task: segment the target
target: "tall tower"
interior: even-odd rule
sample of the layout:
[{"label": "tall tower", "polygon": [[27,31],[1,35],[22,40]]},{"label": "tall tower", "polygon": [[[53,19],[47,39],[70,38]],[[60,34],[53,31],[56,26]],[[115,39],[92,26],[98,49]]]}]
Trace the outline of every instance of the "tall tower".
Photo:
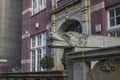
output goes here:
[{"label": "tall tower", "polygon": [[0,71],[7,71],[12,69],[10,68],[20,67],[20,61],[21,45],[21,35],[22,19],[22,0],[0,0]]}]

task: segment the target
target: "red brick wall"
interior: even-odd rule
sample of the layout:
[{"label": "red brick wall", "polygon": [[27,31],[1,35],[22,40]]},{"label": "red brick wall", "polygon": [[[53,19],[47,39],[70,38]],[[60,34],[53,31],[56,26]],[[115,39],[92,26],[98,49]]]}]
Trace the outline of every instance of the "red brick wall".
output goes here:
[{"label": "red brick wall", "polygon": [[[91,13],[91,34],[94,35],[103,35],[104,26],[103,28],[104,25],[103,22],[103,15],[104,17],[103,13],[104,9],[100,9],[100,10],[92,12]],[[90,3],[91,7],[92,7],[97,4],[103,1],[104,0],[90,0]],[[102,28],[102,31],[98,33],[95,31],[95,26],[98,25],[101,24]]]},{"label": "red brick wall", "polygon": [[4,66],[0,66],[0,72],[11,72],[12,68],[13,67],[7,66],[8,67]]},{"label": "red brick wall", "polygon": [[92,6],[99,3],[103,1],[104,0],[90,0],[90,2],[91,6]]},{"label": "red brick wall", "polygon": [[32,5],[31,0],[23,0],[23,11]]},{"label": "red brick wall", "polygon": [[120,4],[120,0],[104,0],[105,2],[105,6],[108,7],[109,7]]},{"label": "red brick wall", "polygon": [[[46,25],[49,24],[50,24],[51,20],[50,14],[51,6],[51,0],[47,0],[47,5],[46,9],[43,10],[36,14],[32,16],[31,13],[32,12],[29,12],[23,15],[22,21],[23,19],[22,24],[22,34],[25,34],[25,31],[29,31],[30,32],[30,36],[32,36],[39,33],[47,31],[46,30]],[[21,58],[22,60],[26,59],[30,59],[30,37],[22,39],[22,54]],[[29,8],[30,8],[32,3],[30,2],[33,0],[23,0],[23,11]],[[26,63],[27,64],[21,64],[21,67],[22,71],[27,72],[30,70],[30,64]],[[37,30],[35,27],[36,22],[38,22],[40,26],[39,27]],[[47,46],[47,51],[48,49],[47,53],[49,50],[50,53],[50,50]]]},{"label": "red brick wall", "polygon": [[21,69],[22,69],[21,72],[30,72],[30,64],[22,64]]},{"label": "red brick wall", "polygon": [[[101,9],[97,11],[91,13],[91,26],[92,34],[95,35],[107,35],[107,17],[106,10],[105,9]],[[102,29],[101,32],[96,32],[95,29],[95,25],[99,25],[97,24],[101,24]]]},{"label": "red brick wall", "polygon": [[[21,60],[27,59],[31,58],[29,57],[30,49],[30,38],[25,38],[23,39],[22,40],[22,49]],[[22,16],[22,35],[26,33],[25,32],[30,30],[30,19],[31,13],[29,12],[25,14]],[[27,9],[31,6],[31,0],[23,0],[23,11]],[[29,64],[21,64],[21,70],[24,71],[28,71],[29,69]]]},{"label": "red brick wall", "polygon": [[[30,18],[30,31],[31,35],[33,35],[46,30],[46,23],[47,19],[46,16],[47,18],[46,13],[46,9],[42,11],[41,11],[37,14],[36,14]],[[38,27],[36,30],[35,25],[38,21],[39,25],[39,29]]]},{"label": "red brick wall", "polygon": [[[107,8],[115,5],[120,4],[120,0],[89,0],[91,1],[90,4],[91,2],[91,7],[103,1],[105,2],[105,8],[103,8],[99,10],[92,12],[91,13],[91,31],[93,35],[107,35],[107,25],[108,27],[107,22]],[[98,25],[96,24],[101,24],[102,28],[102,32],[98,33],[95,32],[95,25]]]},{"label": "red brick wall", "polygon": [[26,53],[30,53],[30,38],[26,38],[22,40],[22,59],[29,59],[30,57],[29,58],[30,54],[26,54]]}]

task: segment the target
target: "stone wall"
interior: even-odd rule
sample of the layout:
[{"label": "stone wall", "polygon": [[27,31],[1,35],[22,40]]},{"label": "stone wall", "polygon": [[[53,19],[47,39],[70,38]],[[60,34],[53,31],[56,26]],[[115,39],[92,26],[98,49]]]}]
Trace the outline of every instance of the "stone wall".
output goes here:
[{"label": "stone wall", "polygon": [[[61,33],[65,31],[65,28],[70,24],[67,24],[67,20],[71,20],[76,21],[80,23],[82,27],[82,34],[91,34],[90,27],[91,27],[90,24],[90,11],[89,13],[90,8],[89,4],[90,4],[89,0],[72,0],[68,2],[67,3],[67,4],[60,7],[60,6],[51,12],[52,19],[51,24],[52,28],[52,32],[54,32]],[[59,49],[54,49],[55,57],[56,57],[58,58],[54,60],[57,62],[60,62],[61,56],[62,58],[61,54],[63,54],[63,50]],[[55,63],[55,67],[57,67],[57,70],[58,68],[57,66],[61,64],[62,63]],[[63,68],[61,68],[58,69],[62,69]]]}]

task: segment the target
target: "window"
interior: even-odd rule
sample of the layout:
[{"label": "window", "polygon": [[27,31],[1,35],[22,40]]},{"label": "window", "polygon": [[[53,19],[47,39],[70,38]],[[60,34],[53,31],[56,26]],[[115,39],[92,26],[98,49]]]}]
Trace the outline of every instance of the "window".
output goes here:
[{"label": "window", "polygon": [[120,37],[120,31],[115,31],[117,32],[111,32],[109,33],[111,37]]},{"label": "window", "polygon": [[39,71],[43,70],[40,65],[40,62],[41,58],[45,56],[46,54],[46,33],[41,33],[43,34],[39,34],[31,37],[31,67],[30,68],[32,72]]},{"label": "window", "polygon": [[32,0],[32,4],[33,12],[32,10],[33,15],[46,8],[46,0]]},{"label": "window", "polygon": [[35,71],[35,50],[33,50],[31,51],[32,57],[32,63],[31,61],[32,67],[32,71]]},{"label": "window", "polygon": [[113,8],[112,8],[108,10],[108,19],[109,21],[108,20],[109,25],[109,29],[113,29],[120,28],[120,6],[118,6]]},{"label": "window", "polygon": [[37,49],[37,67],[38,71],[41,71],[40,61],[41,59],[41,49]]},{"label": "window", "polygon": [[38,40],[37,45],[40,46],[41,44],[41,34],[39,34],[37,38],[38,39],[37,42]]},{"label": "window", "polygon": [[120,5],[118,6],[113,7],[109,9],[108,10],[108,31],[110,36],[115,37],[120,37]]},{"label": "window", "polygon": [[37,13],[37,0],[33,0],[33,13]]}]

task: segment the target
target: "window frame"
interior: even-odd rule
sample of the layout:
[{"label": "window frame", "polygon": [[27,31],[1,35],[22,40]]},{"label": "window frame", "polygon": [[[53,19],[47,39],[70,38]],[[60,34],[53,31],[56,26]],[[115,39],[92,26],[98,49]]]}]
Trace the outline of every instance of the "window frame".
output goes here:
[{"label": "window frame", "polygon": [[[107,10],[107,18],[108,26],[108,30],[111,30],[120,28],[120,24],[118,25],[116,25],[116,18],[119,17],[120,17],[120,15],[118,16],[116,16],[116,12],[115,9],[119,7],[120,7],[120,5],[119,5],[112,7]],[[114,17],[113,17],[115,24],[114,26],[110,26],[110,10],[114,10]]]},{"label": "window frame", "polygon": [[[32,0],[32,15],[34,15],[43,10],[46,9],[47,5],[47,0],[40,0],[41,2],[41,10],[39,7],[39,0],[35,0],[37,1],[37,9],[35,13],[34,10],[34,0]],[[44,2],[45,2],[45,3],[44,4]]]},{"label": "window frame", "polygon": [[119,32],[120,34],[120,31],[117,31],[113,32],[109,32],[109,36],[112,37],[120,37]]},{"label": "window frame", "polygon": [[[46,55],[46,33],[44,32],[44,33],[38,34],[31,37],[31,44],[30,44],[31,45],[31,48],[30,48],[30,70],[31,72],[36,72],[36,71],[43,71],[43,69],[41,68],[40,64],[37,63],[40,62],[40,59]],[[35,37],[35,40],[36,42],[35,43],[36,43],[36,46],[35,47],[32,47],[32,38]],[[40,36],[41,35],[41,45],[37,45],[38,42],[38,36]],[[35,51],[35,59],[33,60],[33,51]],[[33,64],[33,61],[35,62],[35,64]],[[33,68],[35,66],[35,70]],[[38,50],[40,50],[40,52]],[[38,56],[39,53],[39,56]],[[40,56],[40,57],[39,56]],[[34,60],[35,60],[35,61]]]}]

